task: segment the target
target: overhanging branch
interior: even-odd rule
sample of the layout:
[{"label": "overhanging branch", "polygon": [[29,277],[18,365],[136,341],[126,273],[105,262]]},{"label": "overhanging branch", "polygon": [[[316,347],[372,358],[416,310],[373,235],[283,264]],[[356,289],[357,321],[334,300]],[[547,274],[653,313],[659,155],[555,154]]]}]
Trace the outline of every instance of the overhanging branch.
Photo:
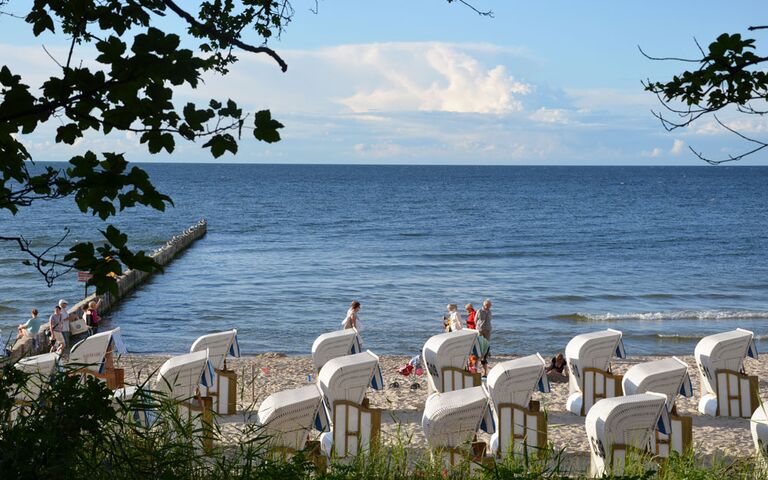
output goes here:
[{"label": "overhanging branch", "polygon": [[245,43],[240,40],[223,34],[219,31],[200,22],[190,14],[181,8],[173,0],[164,0],[163,3],[171,10],[184,20],[190,25],[204,32],[212,38],[236,46],[245,51],[261,54],[266,54],[274,59],[278,64],[283,72],[287,71],[287,64],[275,51],[268,47],[256,47]]}]

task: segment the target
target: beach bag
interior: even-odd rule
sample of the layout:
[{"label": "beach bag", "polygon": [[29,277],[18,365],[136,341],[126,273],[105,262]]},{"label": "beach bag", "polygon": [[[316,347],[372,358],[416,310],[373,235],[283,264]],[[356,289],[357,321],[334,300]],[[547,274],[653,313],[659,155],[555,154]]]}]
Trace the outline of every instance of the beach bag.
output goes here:
[{"label": "beach bag", "polygon": [[480,351],[481,349],[480,355],[481,357],[485,355],[488,351],[490,346],[490,342],[484,337],[480,335],[478,335],[478,342],[480,346]]},{"label": "beach bag", "polygon": [[73,335],[77,335],[88,331],[89,328],[86,322],[82,317],[77,319],[70,322],[70,333]]}]

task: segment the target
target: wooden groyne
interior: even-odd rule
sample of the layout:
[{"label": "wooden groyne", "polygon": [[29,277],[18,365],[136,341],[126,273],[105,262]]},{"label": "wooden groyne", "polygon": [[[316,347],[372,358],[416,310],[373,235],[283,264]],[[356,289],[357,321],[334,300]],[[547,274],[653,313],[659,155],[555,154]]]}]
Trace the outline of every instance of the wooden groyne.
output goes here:
[{"label": "wooden groyne", "polygon": [[[207,222],[203,219],[180,234],[173,237],[165,244],[150,255],[161,267],[167,265],[179,254],[197,240],[205,235],[207,231]],[[142,271],[132,270],[127,270],[124,274],[117,278],[118,292],[117,297],[110,294],[102,295],[98,313],[102,314],[108,311],[114,306],[126,295],[148,278],[151,274]],[[16,339],[11,350],[11,358],[13,359],[36,353],[32,336],[21,336]],[[97,295],[93,294],[69,308],[68,313],[81,316],[88,303],[97,299]],[[50,345],[46,336],[39,335],[40,344],[36,349],[40,352],[47,352]],[[46,323],[44,328],[49,328]]]},{"label": "wooden groyne", "polygon": [[[207,222],[204,218],[179,234],[174,236],[165,244],[153,252],[150,256],[161,266],[166,266],[179,254],[186,249],[193,243],[205,235],[207,231]],[[105,294],[101,296],[101,302],[98,313],[102,314],[108,311],[126,295],[147,279],[152,274],[137,270],[128,270],[116,280],[118,287],[118,295]],[[96,295],[92,294],[71,307],[68,312],[75,313],[85,308],[89,302],[97,299]]]}]

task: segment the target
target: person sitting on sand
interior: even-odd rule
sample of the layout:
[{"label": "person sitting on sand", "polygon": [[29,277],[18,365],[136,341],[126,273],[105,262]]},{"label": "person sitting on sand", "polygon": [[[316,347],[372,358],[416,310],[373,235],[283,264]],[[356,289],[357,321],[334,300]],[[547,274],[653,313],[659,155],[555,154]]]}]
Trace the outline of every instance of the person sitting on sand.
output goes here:
[{"label": "person sitting on sand", "polygon": [[465,309],[468,315],[466,324],[466,328],[475,330],[476,326],[475,321],[476,311],[471,303],[465,304]]},{"label": "person sitting on sand", "polygon": [[467,367],[467,370],[471,373],[477,373],[477,363],[478,359],[476,355],[470,355]]},{"label": "person sitting on sand", "polygon": [[359,331],[361,331],[361,325],[358,313],[361,307],[360,301],[353,300],[350,305],[350,307],[347,312],[346,316],[342,322],[342,328],[345,329],[355,328]]},{"label": "person sitting on sand", "polygon": [[567,363],[562,353],[557,353],[551,360],[550,365],[546,369],[546,373],[550,381],[555,382],[564,382],[568,380],[568,374]]},{"label": "person sitting on sand", "polygon": [[462,329],[462,322],[461,317],[457,309],[457,304],[448,304],[447,307],[448,315],[444,318],[446,327],[445,331],[448,332],[460,330]]}]

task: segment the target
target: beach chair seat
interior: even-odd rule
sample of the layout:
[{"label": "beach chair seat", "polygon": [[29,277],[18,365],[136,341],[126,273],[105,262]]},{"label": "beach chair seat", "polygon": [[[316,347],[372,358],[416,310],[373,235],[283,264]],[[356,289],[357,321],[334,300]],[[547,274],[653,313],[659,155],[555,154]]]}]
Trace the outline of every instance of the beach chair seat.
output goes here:
[{"label": "beach chair seat", "polygon": [[567,344],[565,354],[569,370],[569,395],[566,406],[567,410],[577,415],[586,415],[590,409],[598,400],[622,395],[621,383],[622,375],[615,375],[610,372],[610,363],[613,356],[622,358],[626,356],[622,340],[622,332],[612,329],[601,331],[578,335]]},{"label": "beach chair seat", "polygon": [[[204,452],[211,452],[213,445],[213,418],[211,397],[201,396],[200,390],[213,384],[215,375],[213,366],[208,359],[208,350],[203,350],[170,358],[160,367],[152,390],[162,394],[162,398],[153,398],[150,390],[134,386],[118,389],[113,396],[113,403],[117,409],[125,409],[130,418],[150,429],[157,420],[162,420],[161,412],[153,410],[157,402],[166,399],[172,401],[181,421],[190,423],[193,431],[200,434],[195,436],[197,444]],[[137,402],[137,394],[140,398]]]},{"label": "beach chair seat", "polygon": [[731,331],[708,336],[701,339],[695,349],[694,353],[698,368],[702,395],[698,405],[699,412],[711,416],[724,416],[750,418],[755,410],[760,405],[757,376],[746,374],[744,370],[744,358],[749,357],[757,359],[758,355],[752,331],[736,329]]},{"label": "beach chair seat", "polygon": [[422,427],[433,459],[439,459],[447,470],[467,464],[473,465],[483,463],[487,447],[485,442],[475,442],[476,434],[480,429],[490,434],[495,433],[495,424],[487,393],[483,387],[478,386],[442,393],[431,393],[426,400],[422,420]]},{"label": "beach chair seat", "polygon": [[234,415],[237,410],[237,372],[227,369],[226,356],[240,357],[240,350],[237,335],[237,329],[214,333],[201,336],[192,345],[190,352],[202,351],[208,349],[209,359],[214,368],[215,374],[213,386],[200,386],[202,397],[211,397],[213,411],[221,415]]},{"label": "beach chair seat", "polygon": [[466,368],[470,355],[474,353],[479,359],[481,349],[478,339],[477,330],[466,329],[456,331],[438,334],[428,339],[423,348],[422,357],[427,368],[429,391],[442,393],[465,388],[469,388],[481,385],[481,375],[477,373],[471,373]]},{"label": "beach chair seat", "polygon": [[109,389],[114,390],[123,386],[124,382],[124,369],[114,367],[114,354],[126,354],[127,350],[119,327],[111,330],[98,333],[85,338],[73,346],[70,352],[68,364],[77,368],[72,373],[90,376],[104,381]]},{"label": "beach chair seat", "polygon": [[678,415],[675,405],[678,395],[693,397],[693,388],[686,363],[676,357],[672,357],[655,361],[640,363],[628,369],[623,378],[622,386],[625,395],[631,395],[650,392],[665,394],[667,398],[666,405],[669,413],[670,423],[670,431],[667,435],[656,430],[651,439],[651,451],[661,458],[669,457],[672,451],[682,455],[692,446],[692,417]]},{"label": "beach chair seat", "polygon": [[666,395],[658,393],[645,393],[598,400],[592,407],[585,417],[585,428],[590,448],[590,474],[594,477],[600,477],[609,474],[619,476],[623,475],[626,458],[629,450],[647,451],[655,431],[657,430],[665,434],[669,433],[670,427],[666,402]]},{"label": "beach chair seat", "polygon": [[322,367],[331,359],[347,355],[362,353],[361,340],[358,332],[355,328],[351,328],[325,333],[317,337],[313,343],[311,352],[312,354],[313,367],[315,375],[319,373]]},{"label": "beach chair seat", "polygon": [[491,437],[490,452],[502,458],[511,453],[527,455],[544,453],[547,445],[547,423],[545,414],[540,409],[539,403],[531,400],[533,391],[537,389],[545,393],[550,392],[548,379],[545,371],[546,363],[539,353],[500,363],[493,367],[489,373],[487,383],[496,423],[496,431]]},{"label": "beach chair seat", "polygon": [[269,437],[270,450],[285,455],[291,455],[305,448],[309,435],[313,428],[321,432],[327,431],[330,426],[325,409],[322,402],[322,394],[316,384],[294,389],[282,391],[270,395],[261,403],[257,415],[257,424],[263,428],[263,433]]},{"label": "beach chair seat", "polygon": [[322,452],[329,457],[343,457],[352,456],[368,451],[378,443],[381,420],[381,410],[368,407],[364,397],[369,386],[378,390],[384,388],[378,357],[369,351],[362,353],[335,358],[328,361],[322,368],[318,377],[318,385],[322,393],[324,406],[327,410],[331,425],[330,432],[321,434],[320,439]]},{"label": "beach chair seat", "polygon": [[34,403],[39,401],[42,392],[45,387],[50,384],[51,379],[56,372],[59,366],[59,355],[55,353],[48,353],[34,356],[26,357],[16,362],[14,367],[28,375],[24,385],[18,385],[13,393],[14,397],[14,406],[11,410],[9,421],[14,422],[21,416],[26,415]]},{"label": "beach chair seat", "polygon": [[750,420],[750,429],[756,452],[762,460],[765,467],[768,456],[768,406],[761,404],[754,412]]}]

